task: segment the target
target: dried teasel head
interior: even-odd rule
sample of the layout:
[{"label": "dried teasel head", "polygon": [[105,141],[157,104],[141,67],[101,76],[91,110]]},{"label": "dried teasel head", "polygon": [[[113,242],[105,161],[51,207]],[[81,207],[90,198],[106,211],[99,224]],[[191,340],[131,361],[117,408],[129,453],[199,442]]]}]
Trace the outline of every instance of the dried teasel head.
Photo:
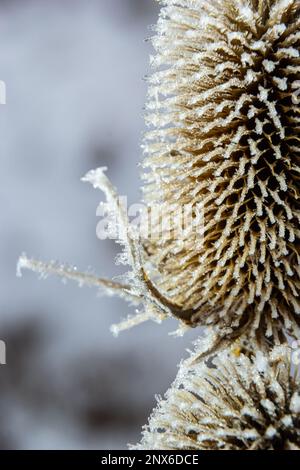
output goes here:
[{"label": "dried teasel head", "polygon": [[141,443],[132,448],[138,449],[189,450],[300,450],[300,383],[290,375],[290,352],[288,347],[278,345],[268,354],[258,349],[254,355],[248,353],[235,354],[227,350],[219,354],[210,365],[203,363],[193,364],[190,359],[181,365],[177,378],[150,418],[149,425],[145,427]]},{"label": "dried teasel head", "polygon": [[157,53],[152,62],[157,69],[150,78],[147,122],[155,127],[145,136],[144,191],[148,209],[159,207],[162,211],[158,222],[178,219],[178,212],[192,207],[191,230],[181,234],[171,228],[166,237],[159,223],[151,227],[150,236],[140,240],[133,239],[128,232],[127,216],[119,205],[117,192],[101,168],[90,172],[84,179],[103,191],[118,217],[121,243],[126,247],[120,261],[131,265],[131,271],[125,279],[117,282],[97,277],[92,273],[81,273],[71,267],[52,262],[47,264],[22,256],[18,265],[18,274],[24,268],[31,269],[45,276],[52,273],[120,295],[136,305],[142,304],[143,309],[112,329],[117,332],[149,319],[158,321],[171,316],[178,318],[183,327],[206,325],[213,329],[214,342],[204,354],[214,352],[223,342],[223,347],[246,330],[254,339],[268,337],[271,344],[285,342],[283,332],[296,335],[300,321],[299,285],[300,269],[299,139],[300,63],[300,2],[295,0],[161,0],[162,7],[153,43]]},{"label": "dried teasel head", "polygon": [[300,81],[300,2],[296,0],[161,0],[162,7],[153,43],[156,53],[152,61],[155,71],[149,78],[150,83],[147,121],[153,128],[145,137],[144,148],[146,156],[144,161],[145,197],[149,207],[159,203],[164,209],[164,216],[176,219],[178,206],[201,204],[203,219],[199,239],[200,243],[195,243],[195,236],[182,241],[174,231],[169,238],[156,238],[147,243],[149,258],[160,274],[160,289],[176,304],[182,307],[182,318],[193,325],[206,324],[232,328],[238,333],[242,327],[261,332],[279,343],[282,329],[292,334],[298,330],[300,319],[299,287],[300,283],[300,202],[300,128],[299,123]]}]

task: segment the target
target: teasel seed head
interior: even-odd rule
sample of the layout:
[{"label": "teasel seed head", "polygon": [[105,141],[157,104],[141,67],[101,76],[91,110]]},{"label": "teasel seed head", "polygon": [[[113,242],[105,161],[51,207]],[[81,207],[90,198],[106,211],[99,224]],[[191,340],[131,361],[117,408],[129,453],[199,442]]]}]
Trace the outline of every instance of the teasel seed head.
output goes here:
[{"label": "teasel seed head", "polygon": [[299,287],[300,283],[300,202],[300,128],[299,113],[300,91],[300,2],[296,0],[161,0],[162,7],[153,42],[156,54],[152,60],[155,71],[149,78],[149,99],[147,107],[147,123],[154,128],[146,134],[144,144],[145,158],[144,162],[145,198],[149,207],[159,203],[164,209],[164,216],[175,220],[179,202],[181,206],[201,204],[203,218],[202,231],[196,232],[196,237],[181,240],[174,231],[168,239],[159,236],[147,243],[147,251],[153,266],[159,268],[161,290],[186,312],[191,325],[210,324],[238,331],[242,326],[261,331],[274,342],[280,342],[283,329],[294,335],[298,330],[300,315]]},{"label": "teasel seed head", "polygon": [[[157,69],[150,78],[147,122],[155,128],[145,136],[144,147],[146,156],[144,161],[145,195],[149,211],[158,205],[163,213],[147,239],[132,239],[128,232],[129,220],[118,203],[118,193],[101,168],[89,172],[84,179],[103,191],[117,218],[121,229],[119,242],[125,248],[118,261],[130,265],[130,273],[116,282],[54,262],[45,263],[21,255],[18,265],[18,275],[23,268],[37,271],[43,277],[52,274],[77,281],[81,285],[93,285],[110,294],[115,293],[143,309],[112,328],[115,333],[150,319],[159,322],[168,317],[180,319],[179,334],[191,326],[206,325],[214,341],[202,355],[213,353],[247,331],[250,337],[270,345],[283,343],[286,339],[284,334],[299,335],[300,311],[299,293],[300,279],[299,185],[300,19],[300,2],[292,0],[161,0],[162,8],[153,43],[157,52],[152,61]],[[175,230],[162,237],[160,222],[180,219],[178,211],[184,211],[186,206],[193,209],[188,232],[179,235]]]},{"label": "teasel seed head", "polygon": [[145,427],[141,443],[132,448],[139,449],[188,450],[300,450],[300,383],[291,376],[289,347],[277,345],[270,354],[258,349],[254,355],[248,352],[240,353],[232,349],[221,352],[210,364],[202,362],[193,363],[193,354],[189,360],[182,363],[177,377],[174,383],[166,394],[165,399],[160,399],[157,408],[150,417],[149,425]]}]

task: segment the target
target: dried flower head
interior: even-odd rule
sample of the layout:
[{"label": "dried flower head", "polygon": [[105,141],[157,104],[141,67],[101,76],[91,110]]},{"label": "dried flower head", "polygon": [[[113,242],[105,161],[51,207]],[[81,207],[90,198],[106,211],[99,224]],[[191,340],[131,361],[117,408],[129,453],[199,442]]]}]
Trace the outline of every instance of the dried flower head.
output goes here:
[{"label": "dried flower head", "polygon": [[283,328],[295,334],[300,321],[300,234],[299,230],[300,210],[300,145],[299,107],[300,89],[300,2],[296,0],[160,0],[163,5],[153,41],[156,52],[152,62],[157,69],[149,79],[150,83],[147,122],[154,127],[145,137],[145,197],[148,205],[163,204],[165,216],[176,217],[174,204],[202,206],[204,233],[200,233],[201,243],[182,242],[176,236],[154,241],[147,246],[151,262],[160,272],[160,290],[182,309],[182,317],[193,325],[208,324],[238,330],[251,324],[252,331],[259,330],[277,342]]},{"label": "dried flower head", "polygon": [[149,100],[147,106],[147,122],[155,128],[145,136],[144,148],[146,156],[144,161],[145,197],[149,210],[160,205],[162,222],[178,218],[178,208],[192,207],[192,233],[178,235],[177,231],[171,230],[166,237],[161,235],[161,224],[157,224],[147,240],[133,239],[129,233],[127,216],[119,205],[117,193],[101,168],[90,172],[84,179],[103,191],[117,214],[120,228],[120,242],[125,248],[118,260],[132,268],[124,282],[106,280],[57,263],[46,264],[21,256],[18,269],[27,268],[40,272],[42,276],[53,273],[86,284],[98,286],[110,293],[115,292],[137,305],[141,303],[144,309],[112,329],[116,332],[151,318],[159,322],[169,316],[177,317],[184,327],[204,325],[214,328],[215,342],[208,352],[213,352],[225,338],[223,344],[246,331],[254,338],[270,338],[272,344],[285,342],[283,331],[296,336],[300,321],[300,235],[299,170],[300,32],[300,4],[298,0],[160,0],[162,7],[153,42],[156,54],[152,61],[157,70],[149,78]]},{"label": "dried flower head", "polygon": [[226,351],[219,354],[210,366],[204,363],[191,364],[190,360],[184,362],[174,383],[167,393],[165,399],[159,401],[158,407],[150,418],[149,425],[145,427],[142,442],[133,448],[139,449],[190,450],[300,450],[300,384],[290,376],[289,348],[279,345],[269,355],[257,350],[256,356],[247,354],[236,354]]}]

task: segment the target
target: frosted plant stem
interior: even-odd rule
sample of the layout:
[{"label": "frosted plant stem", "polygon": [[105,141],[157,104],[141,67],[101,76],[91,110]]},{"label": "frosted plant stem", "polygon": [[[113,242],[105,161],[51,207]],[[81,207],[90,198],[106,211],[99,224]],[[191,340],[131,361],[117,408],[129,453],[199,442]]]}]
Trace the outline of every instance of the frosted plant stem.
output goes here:
[{"label": "frosted plant stem", "polygon": [[129,257],[129,261],[132,266],[136,264],[135,261],[135,254],[137,249],[137,245],[136,241],[130,238],[128,229],[129,225],[127,215],[123,207],[119,202],[118,197],[118,192],[104,172],[107,170],[107,167],[100,167],[94,170],[90,170],[82,179],[83,182],[87,182],[93,185],[94,189],[100,189],[104,193],[108,203],[111,204],[114,211],[116,213],[119,226],[119,230],[120,240],[126,247],[128,251],[127,254]]},{"label": "frosted plant stem", "polygon": [[151,319],[153,317],[147,312],[142,312],[142,313],[131,316],[124,320],[116,324],[111,325],[110,329],[114,336],[118,336],[121,332],[132,328],[133,327],[137,326]]},{"label": "frosted plant stem", "polygon": [[[90,171],[82,178],[82,182],[89,182],[96,189],[100,189],[106,196],[107,202],[111,204],[117,216],[119,227],[120,241],[125,247],[126,253],[128,257],[128,263],[131,267],[134,281],[141,298],[145,301],[153,304],[163,314],[176,317],[183,321],[187,321],[193,311],[191,308],[187,312],[179,305],[177,305],[163,295],[148,276],[143,266],[143,260],[142,253],[143,247],[139,240],[134,239],[130,237],[128,228],[129,224],[128,218],[123,208],[119,203],[118,198],[118,193],[116,189],[104,173],[108,169],[105,167],[101,167]],[[130,323],[126,319],[123,325],[133,323],[131,318]]]},{"label": "frosted plant stem", "polygon": [[31,259],[24,254],[18,259],[17,270],[17,276],[22,277],[22,269],[27,269],[40,274],[41,278],[45,278],[49,275],[55,275],[67,280],[71,280],[77,282],[81,288],[82,286],[97,287],[102,289],[109,294],[115,293],[132,301],[138,301],[139,297],[130,291],[130,287],[126,285],[103,278],[98,277],[89,273],[78,272],[76,268],[64,265],[54,262],[45,263],[39,260]]}]

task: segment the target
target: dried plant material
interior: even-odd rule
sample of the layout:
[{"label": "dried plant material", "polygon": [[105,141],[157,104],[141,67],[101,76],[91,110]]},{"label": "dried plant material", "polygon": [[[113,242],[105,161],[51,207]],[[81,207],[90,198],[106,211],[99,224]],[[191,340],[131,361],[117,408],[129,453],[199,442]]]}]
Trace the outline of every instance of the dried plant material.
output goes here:
[{"label": "dried plant material", "polygon": [[75,266],[70,266],[53,261],[48,263],[45,263],[38,260],[28,258],[24,252],[19,258],[17,266],[17,276],[22,277],[22,270],[27,269],[39,273],[41,278],[46,278],[50,275],[54,275],[60,277],[65,281],[69,280],[77,282],[80,287],[87,286],[92,287],[96,287],[103,291],[108,295],[114,295],[118,294],[120,297],[124,297],[127,301],[137,302],[139,299],[131,290],[129,286],[103,278],[100,278],[89,272],[85,273],[79,272]]},{"label": "dried plant material", "polygon": [[141,443],[132,448],[138,449],[191,450],[300,450],[300,383],[290,375],[289,347],[277,346],[268,355],[257,347],[255,355],[249,352],[237,354],[227,350],[219,354],[210,365],[203,363],[193,364],[192,357],[181,365],[177,378],[167,393],[165,399],[160,399],[157,408],[150,417],[149,425],[145,427]]},{"label": "dried plant material", "polygon": [[162,236],[160,223],[153,227],[151,237],[147,241],[132,238],[128,229],[127,215],[118,203],[118,194],[104,173],[106,167],[91,171],[83,180],[102,190],[118,217],[120,243],[124,249],[118,258],[119,262],[129,265],[131,270],[122,282],[116,282],[77,272],[54,263],[46,264],[22,257],[19,265],[45,274],[54,273],[87,284],[98,286],[110,293],[114,292],[143,307],[141,311],[112,328],[115,333],[151,318],[158,321],[171,316],[180,319],[180,327],[204,325],[214,327],[215,344],[210,348],[212,352],[247,330],[251,338],[270,339],[270,344],[285,342],[284,333],[297,336],[300,320],[299,286],[300,266],[299,222],[300,218],[299,183],[300,19],[300,3],[294,0],[248,0],[164,0],[153,43],[157,53],[152,62],[157,69],[149,79],[149,100],[147,106],[147,122],[155,128],[145,136],[144,177],[146,181],[144,191],[149,210],[155,206],[163,207],[162,219],[176,220],[178,207],[193,207],[195,219],[200,206],[202,217],[199,226],[195,225],[193,236],[179,237],[177,232],[170,232],[168,238]]},{"label": "dried plant material", "polygon": [[176,235],[167,241],[157,239],[146,245],[150,261],[160,272],[159,289],[177,305],[182,306],[182,313],[193,311],[189,318],[191,325],[208,324],[239,331],[242,325],[261,331],[274,342],[282,342],[281,332],[285,330],[291,334],[297,334],[300,320],[299,288],[300,284],[300,205],[299,201],[300,155],[299,99],[300,91],[300,2],[295,0],[162,0],[162,8],[153,41],[156,53],[151,62],[156,70],[149,78],[148,124],[154,128],[145,136],[145,198],[149,206],[163,203],[167,215],[173,217],[173,203],[201,205],[203,209],[204,229],[199,247],[193,243],[182,246]]}]

